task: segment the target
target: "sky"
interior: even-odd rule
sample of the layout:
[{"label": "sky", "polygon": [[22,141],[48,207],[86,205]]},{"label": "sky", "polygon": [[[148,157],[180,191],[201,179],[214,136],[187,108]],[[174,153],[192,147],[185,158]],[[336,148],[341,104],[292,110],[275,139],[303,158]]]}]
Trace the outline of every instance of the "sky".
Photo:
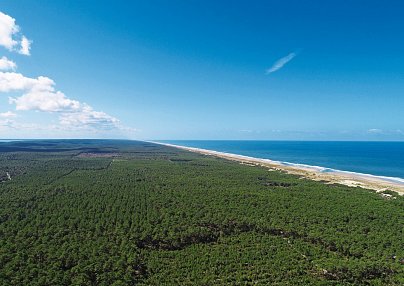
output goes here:
[{"label": "sky", "polygon": [[404,140],[404,1],[320,1],[224,1],[185,1],[169,0],[163,1],[81,0],[62,1],[44,0],[1,0],[0,6],[0,138],[116,138],[150,140],[189,139],[236,140]]}]

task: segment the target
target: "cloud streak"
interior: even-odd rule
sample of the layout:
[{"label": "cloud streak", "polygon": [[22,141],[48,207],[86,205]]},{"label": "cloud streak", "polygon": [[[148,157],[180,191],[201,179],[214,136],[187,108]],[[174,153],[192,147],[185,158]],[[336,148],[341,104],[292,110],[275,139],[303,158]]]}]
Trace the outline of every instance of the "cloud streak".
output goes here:
[{"label": "cloud streak", "polygon": [[0,113],[0,118],[12,118],[17,116],[18,115],[10,111],[8,111],[6,112]]},{"label": "cloud streak", "polygon": [[266,74],[270,74],[279,70],[280,69],[295,57],[296,57],[297,53],[293,52],[291,53],[290,53],[286,56],[279,59],[269,68],[266,70]]},{"label": "cloud streak", "polygon": [[382,134],[383,132],[383,130],[374,128],[372,129],[367,130],[367,133],[374,134]]}]

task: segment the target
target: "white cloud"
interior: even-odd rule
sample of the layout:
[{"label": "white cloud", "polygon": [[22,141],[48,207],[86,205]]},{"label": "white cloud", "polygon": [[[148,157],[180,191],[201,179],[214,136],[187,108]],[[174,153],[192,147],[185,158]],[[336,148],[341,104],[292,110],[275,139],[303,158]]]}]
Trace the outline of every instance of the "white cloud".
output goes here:
[{"label": "white cloud", "polygon": [[25,36],[22,36],[21,42],[20,44],[21,46],[19,52],[20,54],[27,55],[27,56],[30,55],[30,48],[32,41],[27,39]]},{"label": "white cloud", "polygon": [[[32,123],[28,124],[18,122],[11,119],[17,115],[11,111],[0,113],[0,127],[18,130],[46,130],[50,131],[57,130],[88,130],[94,132],[105,131],[114,129],[121,131],[132,132],[136,130],[123,126],[118,119],[104,112],[94,110],[90,105],[68,98],[65,94],[60,91],[56,90],[54,81],[48,77],[42,76],[35,78],[27,77],[20,73],[14,72],[17,67],[17,65],[6,57],[0,58],[0,93],[23,93],[19,96],[9,97],[9,104],[15,104],[16,110],[23,111],[34,111],[50,113],[55,113],[58,115],[59,123],[45,126]],[[13,17],[0,12],[0,45],[11,51],[15,51],[24,55],[30,55],[30,46],[32,41],[28,40],[25,36],[20,34],[20,29]]]},{"label": "white cloud", "polygon": [[86,104],[82,104],[82,108],[78,111],[67,113],[68,112],[60,114],[60,124],[64,126],[77,126],[94,127],[100,129],[112,129],[116,128],[120,126],[120,121],[116,118],[105,113],[101,111],[96,111],[90,106]]},{"label": "white cloud", "polygon": [[15,113],[11,111],[7,111],[7,112],[0,113],[0,117],[3,118],[12,118],[17,116],[17,114],[15,114]]},{"label": "white cloud", "polygon": [[55,85],[54,81],[47,77],[41,76],[37,78],[32,78],[26,77],[20,73],[10,72],[0,72],[0,92],[8,92],[26,90],[49,91],[54,90],[53,86]]},{"label": "white cloud", "polygon": [[[0,120],[0,127],[7,128],[14,128],[13,125],[14,125],[14,121],[10,119],[6,119],[4,120]],[[1,130],[3,128],[0,129]]]},{"label": "white cloud", "polygon": [[16,104],[16,110],[26,111],[31,110],[41,111],[48,112],[58,112],[76,110],[80,110],[80,104],[78,101],[67,98],[62,92],[58,91],[46,91],[40,90],[36,91],[34,90],[28,92],[21,96],[16,98],[9,97],[9,104]]},{"label": "white cloud", "polygon": [[54,85],[55,85],[54,81],[46,77],[41,76],[37,78],[32,78],[26,77],[19,73],[11,72],[0,72],[0,92],[20,91],[25,92],[22,96],[15,98],[10,97],[9,102],[16,104],[16,110],[36,110],[50,112],[56,112],[65,110],[69,111],[72,110],[76,110],[80,108],[80,103],[77,101],[69,99],[61,92],[55,90]]},{"label": "white cloud", "polygon": [[8,57],[2,56],[4,57],[0,58],[0,71],[2,71],[15,70],[17,67],[16,63],[15,63],[7,58]]},{"label": "white cloud", "polygon": [[8,118],[4,120],[0,120],[0,136],[3,130],[4,131],[8,132],[5,134],[8,134],[10,130],[11,129],[15,131],[24,131],[22,132],[31,131],[37,132],[43,130],[48,130],[50,129],[46,126],[42,126],[38,124],[32,123],[21,123],[16,121],[16,120]]},{"label": "white cloud", "polygon": [[96,111],[89,105],[67,97],[62,92],[55,90],[55,82],[50,78],[41,76],[37,78],[30,78],[15,72],[0,72],[0,92],[6,93],[11,92],[22,92],[23,94],[18,97],[9,97],[9,103],[16,105],[16,110],[25,111],[31,110],[44,112],[59,113],[59,122],[63,128],[72,129],[72,128],[81,129],[91,128],[94,129],[124,129],[117,118],[111,116],[104,112]]},{"label": "white cloud", "polygon": [[15,19],[8,15],[0,11],[0,46],[4,47],[10,51],[16,51],[24,55],[30,55],[30,47],[31,41],[27,39],[24,35],[20,35],[20,27],[16,23]]},{"label": "white cloud", "polygon": [[22,96],[15,98],[10,97],[9,102],[16,104],[16,110],[35,110],[49,112],[53,112],[77,110],[80,108],[80,103],[77,101],[69,99],[61,92],[55,90],[54,85],[55,85],[54,81],[49,78],[41,76],[37,78],[29,78],[19,73],[11,72],[0,72],[0,91],[5,93],[10,92],[21,91],[25,93]]},{"label": "white cloud", "polygon": [[15,34],[19,32],[19,27],[15,24],[15,19],[1,12],[0,13],[0,45],[11,51],[18,43],[13,37]]},{"label": "white cloud", "polygon": [[294,58],[297,55],[294,51],[286,56],[281,58],[274,63],[270,68],[266,70],[266,74],[269,74],[274,72],[280,69],[286,64]]}]

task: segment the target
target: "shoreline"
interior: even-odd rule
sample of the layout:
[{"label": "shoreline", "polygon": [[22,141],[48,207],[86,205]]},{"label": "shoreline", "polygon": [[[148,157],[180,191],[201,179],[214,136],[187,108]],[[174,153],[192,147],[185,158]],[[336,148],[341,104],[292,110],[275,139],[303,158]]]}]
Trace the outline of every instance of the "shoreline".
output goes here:
[{"label": "shoreline", "polygon": [[404,195],[404,179],[398,178],[358,173],[347,171],[342,171],[324,167],[290,163],[261,158],[252,157],[241,155],[210,150],[198,148],[151,141],[147,141],[147,142],[176,148],[192,152],[226,159],[244,164],[265,167],[274,170],[286,172],[286,173],[300,176],[312,180],[325,182],[327,184],[340,184],[352,187],[360,187],[366,189],[374,190],[378,192],[382,192],[388,190],[394,191],[401,195]]}]

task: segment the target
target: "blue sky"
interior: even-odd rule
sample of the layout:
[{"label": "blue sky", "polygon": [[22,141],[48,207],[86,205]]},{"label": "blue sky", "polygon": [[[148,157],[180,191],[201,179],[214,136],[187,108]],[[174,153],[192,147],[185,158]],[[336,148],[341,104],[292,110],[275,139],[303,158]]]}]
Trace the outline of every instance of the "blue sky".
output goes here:
[{"label": "blue sky", "polygon": [[[142,139],[264,139],[287,140],[404,140],[404,36],[403,1],[224,1],[25,1],[1,0],[0,11],[15,20],[20,30],[11,35],[16,43],[7,46],[7,31],[0,29],[0,57],[3,61],[0,82],[0,138],[119,138]],[[22,37],[30,41],[29,56],[22,52]],[[8,62],[15,63],[17,67],[9,67]]]}]

